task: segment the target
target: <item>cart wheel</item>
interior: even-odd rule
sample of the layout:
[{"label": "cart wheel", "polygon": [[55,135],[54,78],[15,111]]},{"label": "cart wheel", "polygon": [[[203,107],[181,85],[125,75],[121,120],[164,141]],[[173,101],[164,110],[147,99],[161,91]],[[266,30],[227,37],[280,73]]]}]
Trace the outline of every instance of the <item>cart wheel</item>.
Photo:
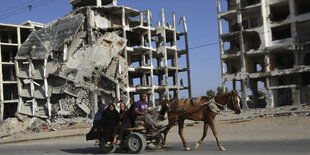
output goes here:
[{"label": "cart wheel", "polygon": [[116,146],[113,144],[109,145],[103,142],[99,144],[99,147],[104,154],[114,153],[116,149]]},{"label": "cart wheel", "polygon": [[146,141],[144,136],[138,133],[133,133],[129,135],[127,139],[127,149],[128,149],[130,153],[140,153],[144,151],[146,146]]},{"label": "cart wheel", "polygon": [[161,148],[160,144],[162,143],[163,139],[163,138],[162,134],[158,134],[155,138],[154,136],[154,140],[153,138],[150,143],[148,145],[149,148],[153,150],[156,150]]}]

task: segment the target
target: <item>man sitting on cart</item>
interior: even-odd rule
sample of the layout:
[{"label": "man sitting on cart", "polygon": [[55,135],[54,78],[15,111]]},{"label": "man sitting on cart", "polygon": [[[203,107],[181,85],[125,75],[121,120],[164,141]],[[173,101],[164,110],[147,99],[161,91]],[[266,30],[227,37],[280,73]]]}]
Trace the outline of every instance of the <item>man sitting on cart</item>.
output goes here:
[{"label": "man sitting on cart", "polygon": [[148,125],[153,129],[157,129],[158,127],[157,123],[156,123],[158,119],[159,114],[154,112],[150,112],[150,110],[148,108],[148,102],[146,101],[147,97],[147,94],[143,93],[140,95],[140,99],[139,101],[135,103],[135,109],[134,111],[137,116],[136,120],[138,121],[142,121],[146,123]]}]

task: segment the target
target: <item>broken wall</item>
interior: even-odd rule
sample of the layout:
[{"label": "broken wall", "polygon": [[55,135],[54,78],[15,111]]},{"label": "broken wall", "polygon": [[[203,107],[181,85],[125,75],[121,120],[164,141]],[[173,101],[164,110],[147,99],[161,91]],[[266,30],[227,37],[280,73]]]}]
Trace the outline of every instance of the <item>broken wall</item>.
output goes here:
[{"label": "broken wall", "polygon": [[[97,100],[97,96],[105,98],[105,104],[118,102],[117,86],[120,90],[120,94],[124,94],[124,90],[126,86],[127,72],[127,61],[120,55],[126,44],[127,40],[120,37],[117,31],[103,34],[98,32],[90,32],[88,27],[90,22],[104,28],[109,26],[105,18],[101,17],[92,18],[80,12],[73,12],[64,18],[60,18],[48,24],[41,30],[32,32],[29,37],[19,50],[16,57],[19,70],[18,76],[19,80],[20,93],[18,112],[23,114],[43,118],[85,116],[91,117],[96,112]],[[97,19],[95,24],[91,19]]]}]

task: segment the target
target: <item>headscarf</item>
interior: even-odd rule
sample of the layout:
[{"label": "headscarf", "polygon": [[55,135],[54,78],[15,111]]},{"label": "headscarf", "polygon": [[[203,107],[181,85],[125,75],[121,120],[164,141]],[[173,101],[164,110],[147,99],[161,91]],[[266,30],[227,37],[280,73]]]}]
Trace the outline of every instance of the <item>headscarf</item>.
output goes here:
[{"label": "headscarf", "polygon": [[125,108],[126,109],[122,110],[121,107],[120,108],[120,113],[122,113],[126,111],[127,109],[128,111],[128,109],[125,103],[121,103],[120,106],[122,105],[123,104]]},{"label": "headscarf", "polygon": [[102,114],[104,110],[105,106],[105,104],[99,104],[99,107],[97,113],[95,115],[94,120],[101,120],[102,118]]},{"label": "headscarf", "polygon": [[113,106],[114,110],[113,111],[116,111],[115,105],[113,103],[109,104],[109,106],[107,108],[108,111],[111,111],[110,108],[110,106]]}]

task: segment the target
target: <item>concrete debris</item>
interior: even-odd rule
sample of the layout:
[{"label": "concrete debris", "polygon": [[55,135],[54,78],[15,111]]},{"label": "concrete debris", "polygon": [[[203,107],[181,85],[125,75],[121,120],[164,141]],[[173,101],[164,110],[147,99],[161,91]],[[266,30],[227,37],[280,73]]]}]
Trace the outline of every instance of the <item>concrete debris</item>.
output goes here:
[{"label": "concrete debris", "polygon": [[30,127],[37,131],[36,118],[48,119],[52,121],[58,120],[57,117],[77,117],[79,116],[91,118],[95,111],[98,98],[104,97],[107,104],[124,99],[128,101],[128,97],[124,94],[128,77],[127,72],[128,68],[127,61],[120,55],[126,46],[127,40],[119,36],[119,31],[102,33],[98,32],[91,32],[83,25],[87,25],[87,16],[82,13],[74,12],[63,18],[60,18],[44,26],[41,30],[33,31],[17,53],[16,59],[19,64],[18,66],[20,70],[18,77],[21,81],[20,86],[21,87],[20,94],[21,107],[19,113],[33,117],[30,122]]},{"label": "concrete debris", "polygon": [[233,120],[252,119],[259,117],[280,117],[284,116],[297,117],[309,117],[310,110],[309,105],[305,104],[306,105],[300,104],[302,105],[294,105],[284,106],[277,108],[269,108],[271,109],[263,108],[252,108],[242,112],[240,115],[235,115],[230,111],[223,111],[217,116],[217,120],[224,120],[229,119]]}]

